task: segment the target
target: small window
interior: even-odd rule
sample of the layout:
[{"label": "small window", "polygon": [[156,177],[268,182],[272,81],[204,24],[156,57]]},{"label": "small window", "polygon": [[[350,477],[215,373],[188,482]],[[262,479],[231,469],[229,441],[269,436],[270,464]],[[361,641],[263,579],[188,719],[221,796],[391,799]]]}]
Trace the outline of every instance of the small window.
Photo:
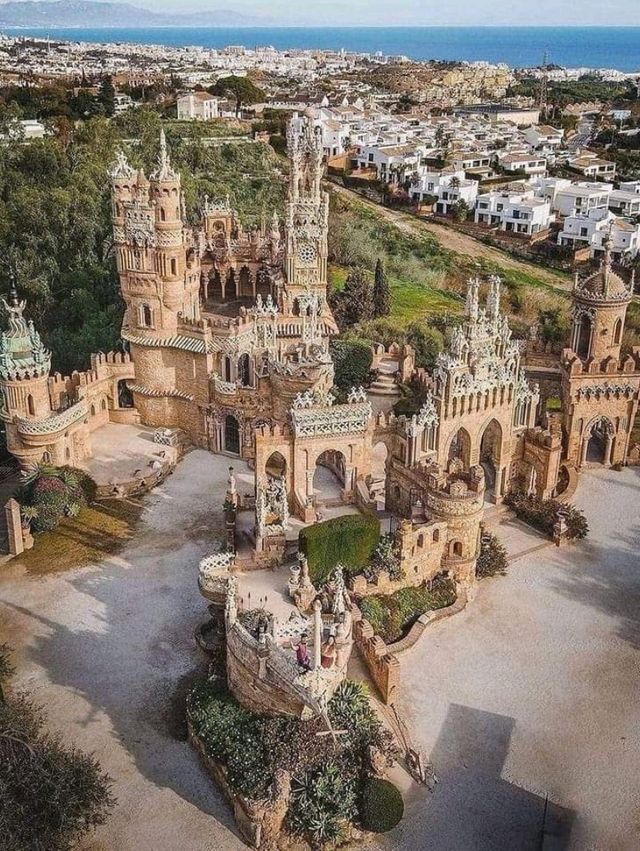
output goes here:
[{"label": "small window", "polygon": [[177,262],[175,258],[171,258],[171,275],[176,277],[177,273]]},{"label": "small window", "polygon": [[27,404],[28,412],[31,416],[35,416],[35,405],[33,397],[30,393],[27,398]]},{"label": "small window", "polygon": [[439,542],[440,536],[440,530],[436,529],[435,529],[433,533],[433,538],[432,538],[434,543]]}]

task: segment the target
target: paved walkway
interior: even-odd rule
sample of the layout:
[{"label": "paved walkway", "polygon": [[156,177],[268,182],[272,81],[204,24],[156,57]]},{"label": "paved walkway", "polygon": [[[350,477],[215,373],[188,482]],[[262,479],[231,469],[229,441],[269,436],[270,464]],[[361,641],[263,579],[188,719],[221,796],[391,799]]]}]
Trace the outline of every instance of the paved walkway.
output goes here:
[{"label": "paved walkway", "polygon": [[417,744],[432,758],[440,781],[433,796],[414,789],[403,825],[389,837],[385,847],[415,851],[526,851],[543,848],[582,851],[634,851],[640,847],[640,795],[637,777],[640,760],[640,561],[637,550],[640,527],[640,471],[630,468],[620,473],[602,470],[584,474],[574,501],[587,512],[591,531],[588,542],[564,548],[547,547],[524,555],[511,565],[507,576],[483,581],[475,600],[464,612],[437,625],[402,657],[403,683],[400,704]]},{"label": "paved walkway", "polygon": [[202,770],[192,749],[172,733],[180,714],[175,694],[205,662],[193,639],[194,628],[207,617],[206,606],[197,589],[197,565],[218,537],[229,459],[196,450],[185,457],[172,476],[147,499],[138,534],[120,554],[92,567],[40,576],[28,575],[14,562],[0,569],[0,637],[16,648],[17,685],[29,689],[46,710],[48,727],[61,733],[66,741],[94,753],[113,779],[118,804],[107,824],[82,846],[83,851],[238,851],[247,847],[239,840],[229,809]]}]

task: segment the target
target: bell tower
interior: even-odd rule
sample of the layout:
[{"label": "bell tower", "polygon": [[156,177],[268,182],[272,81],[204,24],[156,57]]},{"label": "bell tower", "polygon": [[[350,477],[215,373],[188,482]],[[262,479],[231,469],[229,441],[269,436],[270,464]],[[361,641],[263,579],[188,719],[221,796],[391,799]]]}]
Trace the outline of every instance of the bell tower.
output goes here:
[{"label": "bell tower", "polygon": [[292,301],[300,293],[309,293],[316,288],[323,299],[326,295],[327,277],[327,242],[329,201],[328,194],[320,188],[323,170],[323,155],[321,129],[314,126],[312,115],[306,114],[302,118],[294,116],[288,127],[287,141],[290,164],[290,176],[286,212],[286,249],[285,260],[287,287]]}]

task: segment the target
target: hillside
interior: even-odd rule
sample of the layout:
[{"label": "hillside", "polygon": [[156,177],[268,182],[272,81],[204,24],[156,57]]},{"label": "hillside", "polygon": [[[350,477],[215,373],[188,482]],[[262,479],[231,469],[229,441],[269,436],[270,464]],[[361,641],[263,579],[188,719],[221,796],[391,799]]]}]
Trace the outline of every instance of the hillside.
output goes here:
[{"label": "hillside", "polygon": [[267,22],[255,17],[247,16],[232,10],[208,10],[196,13],[187,12],[177,15],[154,12],[128,3],[96,2],[89,0],[54,0],[50,2],[43,0],[11,0],[0,5],[0,26],[67,27],[152,27],[175,26],[252,26]]}]

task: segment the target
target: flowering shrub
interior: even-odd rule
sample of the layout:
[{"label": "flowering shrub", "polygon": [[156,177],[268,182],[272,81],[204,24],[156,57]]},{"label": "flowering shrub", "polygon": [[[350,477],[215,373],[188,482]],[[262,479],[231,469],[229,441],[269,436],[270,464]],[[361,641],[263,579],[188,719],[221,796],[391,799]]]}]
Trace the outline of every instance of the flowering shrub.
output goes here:
[{"label": "flowering shrub", "polygon": [[569,539],[583,539],[588,533],[588,525],[583,512],[571,504],[565,504],[553,499],[544,500],[536,496],[515,492],[505,496],[505,503],[511,507],[519,518],[552,537],[555,524],[562,514],[566,523],[567,531],[565,536]]},{"label": "flowering shrub", "polygon": [[20,491],[18,499],[22,506],[23,517],[28,518],[34,531],[46,531],[55,529],[63,516],[75,516],[81,508],[95,498],[96,488],[95,482],[83,471],[66,466],[60,468],[41,466],[32,478]]}]

